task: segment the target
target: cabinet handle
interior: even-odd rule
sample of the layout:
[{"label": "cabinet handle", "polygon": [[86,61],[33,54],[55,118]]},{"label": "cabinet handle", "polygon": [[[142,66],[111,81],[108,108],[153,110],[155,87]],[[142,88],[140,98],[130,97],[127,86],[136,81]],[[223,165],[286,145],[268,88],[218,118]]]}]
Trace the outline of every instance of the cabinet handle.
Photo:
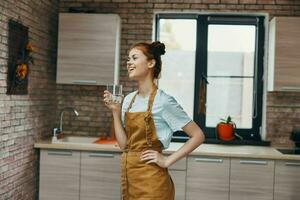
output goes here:
[{"label": "cabinet handle", "polygon": [[72,83],[77,84],[87,84],[87,85],[91,84],[95,84],[98,82],[94,80],[73,80]]},{"label": "cabinet handle", "polygon": [[218,163],[222,163],[223,161],[223,159],[208,158],[195,158],[195,161],[198,162],[205,162]]},{"label": "cabinet handle", "polygon": [[285,162],[285,165],[288,166],[300,166],[300,162]]},{"label": "cabinet handle", "polygon": [[52,155],[67,156],[72,156],[72,151],[48,151],[48,155]]},{"label": "cabinet handle", "polygon": [[114,154],[102,153],[91,153],[90,152],[89,157],[98,157],[113,158],[114,156]]},{"label": "cabinet handle", "polygon": [[263,161],[251,160],[240,160],[240,164],[247,164],[262,165],[267,165],[267,161]]}]

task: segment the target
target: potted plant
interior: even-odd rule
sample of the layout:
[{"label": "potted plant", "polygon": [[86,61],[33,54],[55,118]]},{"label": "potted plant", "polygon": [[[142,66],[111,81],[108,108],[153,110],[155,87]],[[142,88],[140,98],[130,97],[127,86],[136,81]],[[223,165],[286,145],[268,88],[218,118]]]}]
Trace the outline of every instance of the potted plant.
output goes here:
[{"label": "potted plant", "polygon": [[227,119],[221,119],[221,122],[218,123],[216,129],[218,138],[221,140],[228,141],[234,139],[234,130],[236,126],[234,122],[233,122],[231,117],[229,116],[228,115]]}]

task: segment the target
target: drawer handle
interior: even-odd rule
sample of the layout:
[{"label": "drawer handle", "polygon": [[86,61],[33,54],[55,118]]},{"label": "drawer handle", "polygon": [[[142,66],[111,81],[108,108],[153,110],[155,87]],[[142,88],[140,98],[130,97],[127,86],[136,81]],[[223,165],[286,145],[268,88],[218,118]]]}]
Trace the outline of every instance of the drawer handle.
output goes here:
[{"label": "drawer handle", "polygon": [[52,155],[67,156],[72,156],[72,152],[70,151],[48,151],[48,155]]},{"label": "drawer handle", "polygon": [[285,162],[285,165],[288,166],[300,166],[300,162]]},{"label": "drawer handle", "polygon": [[98,157],[113,158],[114,156],[114,154],[100,153],[91,153],[90,152],[89,157]]},{"label": "drawer handle", "polygon": [[267,161],[262,161],[248,160],[240,160],[240,164],[247,164],[262,165],[267,165]]},{"label": "drawer handle", "polygon": [[223,159],[219,159],[209,158],[195,158],[195,161],[198,162],[205,162],[218,163],[222,163],[223,161]]},{"label": "drawer handle", "polygon": [[72,83],[77,84],[88,84],[86,85],[91,84],[95,84],[98,82],[94,80],[73,80]]}]

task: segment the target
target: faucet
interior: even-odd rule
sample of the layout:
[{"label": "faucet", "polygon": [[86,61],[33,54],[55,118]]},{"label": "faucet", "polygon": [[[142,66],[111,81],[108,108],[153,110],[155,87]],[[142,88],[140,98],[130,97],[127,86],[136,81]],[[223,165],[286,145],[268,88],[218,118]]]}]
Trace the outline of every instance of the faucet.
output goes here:
[{"label": "faucet", "polygon": [[54,128],[53,131],[53,140],[57,140],[57,134],[62,133],[63,129],[62,127],[63,115],[65,111],[73,111],[77,117],[78,115],[79,117],[79,114],[77,110],[72,107],[67,107],[63,108],[60,114],[60,123],[59,128]]}]

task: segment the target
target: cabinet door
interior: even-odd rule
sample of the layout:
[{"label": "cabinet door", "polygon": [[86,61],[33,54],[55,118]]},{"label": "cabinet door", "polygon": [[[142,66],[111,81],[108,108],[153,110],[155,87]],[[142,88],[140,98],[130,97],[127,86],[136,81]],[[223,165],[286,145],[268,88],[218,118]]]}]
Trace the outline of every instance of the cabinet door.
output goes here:
[{"label": "cabinet door", "polygon": [[108,83],[118,82],[119,78],[119,58],[120,36],[120,17],[115,14],[102,14],[80,13],[60,13],[59,16],[58,51],[57,62],[57,83],[68,84],[106,85]]},{"label": "cabinet door", "polygon": [[40,159],[40,181],[39,200],[79,200],[79,184],[80,162],[80,152],[76,151],[60,150],[41,150]]},{"label": "cabinet door", "polygon": [[231,159],[230,182],[230,200],[254,200],[252,199],[259,200],[272,200],[273,198],[274,171],[274,161],[269,160],[239,159]]},{"label": "cabinet door", "polygon": [[275,170],[275,183],[274,196],[274,200],[298,200],[300,195],[300,161],[276,161]]},{"label": "cabinet door", "polygon": [[300,81],[299,77],[300,71],[299,65],[300,59],[299,54],[300,42],[299,38],[300,32],[300,17],[289,17],[281,16],[279,17],[275,17],[271,20],[269,28],[269,70],[268,74],[269,76],[269,80],[268,89],[271,90],[281,91],[282,90],[289,90],[300,91]]},{"label": "cabinet door", "polygon": [[186,186],[186,164],[187,160],[188,159],[184,158],[178,161],[173,165],[169,168],[169,172],[172,179],[174,183],[175,187],[175,200],[185,200]]},{"label": "cabinet door", "polygon": [[197,200],[201,199],[212,200],[228,200],[229,188],[229,170],[230,162],[228,158],[204,157],[198,157],[192,156],[188,158],[187,169],[187,190],[186,194],[187,200]]},{"label": "cabinet door", "polygon": [[116,153],[94,152],[81,152],[81,179],[80,196],[80,200],[97,200],[101,199],[106,200],[116,200],[120,199],[120,155]]}]

